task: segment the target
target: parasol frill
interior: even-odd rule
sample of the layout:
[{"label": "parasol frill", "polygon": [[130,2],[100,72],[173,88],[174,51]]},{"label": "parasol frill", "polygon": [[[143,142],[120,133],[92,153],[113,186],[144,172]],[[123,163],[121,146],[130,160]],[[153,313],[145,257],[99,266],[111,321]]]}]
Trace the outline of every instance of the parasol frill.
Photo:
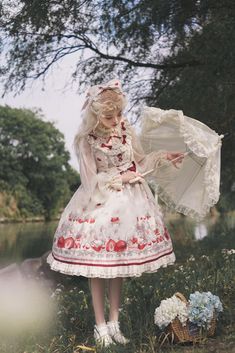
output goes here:
[{"label": "parasol frill", "polygon": [[179,169],[175,168],[169,161],[148,175],[146,179],[152,186],[160,197],[169,208],[176,211],[200,220],[206,216],[212,206],[216,204],[219,200],[221,147],[221,140],[224,135],[219,135],[213,130],[203,123],[195,119],[185,116],[181,110],[164,110],[153,107],[144,107],[140,120],[141,126],[141,130],[139,136],[140,141],[145,153],[149,153],[153,151],[164,150],[175,152],[187,152]]}]

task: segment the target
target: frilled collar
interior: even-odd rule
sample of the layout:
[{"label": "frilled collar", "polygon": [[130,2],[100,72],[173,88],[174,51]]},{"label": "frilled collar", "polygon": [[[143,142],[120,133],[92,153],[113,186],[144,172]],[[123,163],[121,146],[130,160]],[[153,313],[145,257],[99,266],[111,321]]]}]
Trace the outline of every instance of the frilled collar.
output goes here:
[{"label": "frilled collar", "polygon": [[121,137],[122,136],[122,132],[124,127],[124,121],[122,118],[119,123],[116,127],[108,129],[104,127],[99,126],[95,127],[97,128],[90,134],[97,137],[105,138],[108,138],[112,136],[117,136]]},{"label": "frilled collar", "polygon": [[88,134],[87,139],[88,143],[89,143],[97,148],[102,150],[106,150],[110,152],[115,152],[116,149],[125,148],[123,149],[127,148],[125,146],[131,137],[131,134],[130,125],[127,119],[123,118],[120,122],[120,123],[111,134],[103,136],[97,136],[99,135],[92,132]]}]

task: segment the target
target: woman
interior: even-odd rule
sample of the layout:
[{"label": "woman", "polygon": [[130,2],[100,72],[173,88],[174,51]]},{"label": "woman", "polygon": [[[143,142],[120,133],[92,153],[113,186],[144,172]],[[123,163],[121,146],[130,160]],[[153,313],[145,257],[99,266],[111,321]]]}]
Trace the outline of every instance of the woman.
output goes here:
[{"label": "woman", "polygon": [[[119,80],[112,80],[106,84],[93,86],[89,89],[86,102],[83,107],[83,120],[79,131],[75,138],[74,144],[79,159],[80,167],[81,185],[75,193],[65,209],[62,215],[54,237],[52,253],[48,257],[48,262],[53,270],[72,275],[89,277],[95,318],[94,336],[97,343],[107,346],[115,342],[126,344],[128,341],[121,332],[119,322],[119,313],[121,290],[124,277],[136,277],[142,274],[155,272],[162,266],[166,266],[174,262],[175,258],[169,233],[163,221],[159,207],[147,183],[143,177],[147,172],[160,168],[164,161],[169,160],[177,168],[179,163],[183,161],[184,154],[175,152],[159,151],[145,155],[133,128],[122,114],[127,102]],[[108,280],[108,290],[110,309],[108,322],[105,321],[104,306],[105,284]]]}]

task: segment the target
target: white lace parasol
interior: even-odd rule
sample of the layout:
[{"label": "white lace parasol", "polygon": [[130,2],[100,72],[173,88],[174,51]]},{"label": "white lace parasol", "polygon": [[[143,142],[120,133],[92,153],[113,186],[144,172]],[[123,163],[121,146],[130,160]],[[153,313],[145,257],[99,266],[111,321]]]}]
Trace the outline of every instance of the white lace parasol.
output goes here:
[{"label": "white lace parasol", "polygon": [[204,218],[212,206],[218,202],[219,198],[221,146],[221,140],[224,135],[219,135],[213,130],[198,120],[185,116],[182,111],[173,109],[165,110],[153,107],[144,107],[141,117],[141,131],[139,137],[143,148],[146,153],[159,150],[165,150],[173,152],[187,152],[179,169],[175,168],[172,164],[167,161],[162,167],[155,170],[146,177],[159,196],[166,204],[170,208],[185,215],[188,215],[198,220]]}]

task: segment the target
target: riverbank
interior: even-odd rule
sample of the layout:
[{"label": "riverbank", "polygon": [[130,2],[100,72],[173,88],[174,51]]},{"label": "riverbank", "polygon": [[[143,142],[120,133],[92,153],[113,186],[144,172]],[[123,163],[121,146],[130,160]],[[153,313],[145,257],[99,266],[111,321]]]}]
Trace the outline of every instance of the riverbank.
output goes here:
[{"label": "riverbank", "polygon": [[[126,278],[124,281],[120,319],[121,328],[131,342],[126,346],[116,345],[108,350],[109,353],[220,353],[235,353],[235,309],[234,305],[235,287],[235,256],[234,252],[223,250],[218,243],[210,256],[206,253],[207,242],[203,240],[195,245],[195,255],[191,256],[187,248],[181,250],[189,254],[180,262],[166,268],[161,269],[156,273],[150,274],[144,274],[139,278]],[[80,277],[58,274],[57,283],[50,293],[50,300],[56,305],[57,310],[49,328],[46,332],[36,334],[31,332],[31,326],[26,334],[16,337],[7,345],[1,338],[0,349],[1,353],[46,353],[68,353],[91,352],[101,353],[100,349],[95,349],[93,334],[94,316],[92,308],[92,302],[88,279]],[[173,344],[171,339],[167,339],[154,323],[154,311],[161,301],[171,296],[176,292],[180,291],[187,299],[190,293],[197,291],[210,291],[220,297],[223,305],[223,311],[220,315],[216,325],[215,337],[206,339],[197,344]],[[105,303],[106,316],[108,312],[108,304],[107,299]]]}]

